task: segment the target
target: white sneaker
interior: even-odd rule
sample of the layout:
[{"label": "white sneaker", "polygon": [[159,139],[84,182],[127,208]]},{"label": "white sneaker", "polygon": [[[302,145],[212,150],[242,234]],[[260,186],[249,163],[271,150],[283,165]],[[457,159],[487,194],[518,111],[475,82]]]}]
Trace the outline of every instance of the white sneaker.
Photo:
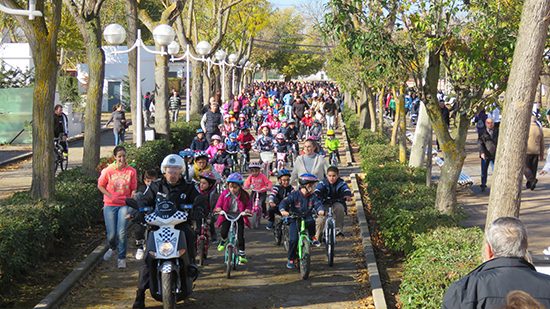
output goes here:
[{"label": "white sneaker", "polygon": [[550,247],[548,247],[548,248],[543,250],[543,254],[549,256],[550,256]]},{"label": "white sneaker", "polygon": [[138,260],[142,260],[144,256],[144,250],[142,248],[138,248],[135,254],[135,259]]},{"label": "white sneaker", "polygon": [[126,260],[124,259],[118,259],[118,264],[117,262],[118,269],[125,269],[127,265],[126,264]]},{"label": "white sneaker", "polygon": [[103,257],[103,260],[106,261],[110,260],[110,258],[111,258],[113,254],[113,250],[112,249],[108,249],[105,253]]}]

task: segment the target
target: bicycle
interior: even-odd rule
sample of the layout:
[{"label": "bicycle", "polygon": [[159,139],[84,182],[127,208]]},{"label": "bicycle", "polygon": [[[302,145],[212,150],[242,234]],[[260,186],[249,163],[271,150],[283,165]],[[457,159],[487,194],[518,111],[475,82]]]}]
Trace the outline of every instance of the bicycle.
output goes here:
[{"label": "bicycle", "polygon": [[283,169],[285,169],[286,162],[286,158],[288,154],[287,152],[277,152],[277,163],[276,167],[277,171],[279,171]]},{"label": "bicycle", "polygon": [[306,227],[305,219],[306,213],[291,213],[289,218],[295,219],[300,226],[298,242],[297,246],[298,260],[298,266],[302,280],[306,280],[309,278],[311,262],[310,248],[311,240],[309,236],[308,231]]},{"label": "bicycle", "polygon": [[296,141],[290,141],[291,145],[287,157],[290,167],[293,168],[294,159],[297,158],[298,154],[298,150],[297,146],[298,142]]},{"label": "bicycle", "polygon": [[232,166],[230,168],[230,173],[238,172],[237,171],[238,161],[238,151],[232,152],[228,151],[226,152],[230,155],[233,162]]},{"label": "bicycle", "polygon": [[252,194],[251,198],[254,202],[253,203],[251,219],[250,218],[252,228],[257,229],[259,228],[260,223],[262,216],[262,205],[260,205],[260,191],[254,190],[254,188],[252,188]]},{"label": "bicycle", "polygon": [[225,211],[221,210],[219,214],[224,216],[227,220],[231,222],[228,238],[225,248],[224,257],[224,262],[226,265],[226,277],[230,280],[231,272],[232,270],[236,270],[237,265],[239,265],[238,252],[238,241],[237,237],[238,231],[238,226],[237,221],[243,216],[249,216],[251,215],[245,212],[241,212],[236,218],[230,218]]},{"label": "bicycle", "polygon": [[198,264],[202,266],[204,265],[204,260],[207,259],[208,253],[209,244],[210,236],[209,225],[209,221],[212,218],[208,218],[202,217],[201,223],[199,231],[196,242]]},{"label": "bicycle", "polygon": [[260,157],[262,164],[262,172],[269,178],[271,173],[270,166],[271,162],[273,162],[274,158],[274,153],[271,151],[260,151]]},{"label": "bicycle", "polygon": [[329,205],[325,222],[323,239],[324,239],[327,258],[328,266],[333,266],[334,262],[335,249],[336,241],[336,232],[335,221],[333,215],[332,209],[332,205]]},{"label": "bicycle", "polygon": [[338,166],[339,161],[337,156],[336,151],[332,151],[330,152],[329,161],[329,165],[334,166]]},{"label": "bicycle", "polygon": [[61,142],[61,137],[57,137],[59,138],[54,138],[54,172],[57,172],[58,168],[60,168],[62,172],[63,171],[67,170],[68,166],[68,155],[64,155],[64,149],[60,142]]},{"label": "bicycle", "polygon": [[[280,216],[275,216],[275,218],[273,232],[276,246],[280,246],[284,241],[285,236],[284,235],[284,228],[285,224]],[[286,236],[287,241],[288,241],[288,233]],[[287,242],[286,247],[288,246],[288,242]]]}]

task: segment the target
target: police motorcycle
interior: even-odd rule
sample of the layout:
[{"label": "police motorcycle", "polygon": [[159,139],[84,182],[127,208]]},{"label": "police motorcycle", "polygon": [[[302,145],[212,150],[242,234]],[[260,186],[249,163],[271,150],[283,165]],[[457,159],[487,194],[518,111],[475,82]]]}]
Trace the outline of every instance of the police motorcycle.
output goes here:
[{"label": "police motorcycle", "polygon": [[177,205],[162,196],[162,193],[158,193],[155,199],[156,208],[148,207],[141,201],[142,196],[136,196],[135,200],[127,199],[127,205],[145,214],[144,220],[147,225],[146,252],[152,260],[149,279],[149,287],[152,298],[163,303],[163,309],[170,309],[176,308],[176,303],[189,297],[193,290],[193,282],[197,279],[199,271],[197,267],[191,263],[187,248],[185,235],[183,231],[176,228],[177,225],[190,220],[190,212],[193,204],[185,204]]}]

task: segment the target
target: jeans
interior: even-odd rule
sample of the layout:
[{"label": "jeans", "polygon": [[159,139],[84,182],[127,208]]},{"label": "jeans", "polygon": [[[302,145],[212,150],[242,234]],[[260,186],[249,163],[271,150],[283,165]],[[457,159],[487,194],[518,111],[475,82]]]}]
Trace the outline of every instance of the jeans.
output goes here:
[{"label": "jeans", "polygon": [[178,118],[179,108],[177,109],[172,109],[171,112],[172,113],[171,117],[171,121],[173,122],[177,122]]},{"label": "jeans", "polygon": [[[332,204],[333,217],[335,221],[335,227],[339,229],[339,230],[343,232],[344,224],[345,209],[342,203],[336,202]],[[318,240],[320,240],[325,227],[326,219],[326,215],[319,215],[316,219],[316,233],[315,235]],[[328,210],[328,205],[324,208]]]},{"label": "jeans", "polygon": [[103,209],[104,218],[105,222],[107,238],[107,242],[110,249],[118,250],[118,259],[126,259],[127,241],[127,221],[126,216],[128,212],[128,206],[105,206]]},{"label": "jeans", "polygon": [[488,174],[488,169],[491,164],[493,165],[493,169],[494,167],[494,159],[481,159],[481,187],[486,187],[487,180]]},{"label": "jeans", "polygon": [[116,146],[123,143],[125,138],[125,130],[118,131],[114,130],[113,130],[115,146]]},{"label": "jeans", "polygon": [[327,129],[334,129],[335,127],[335,116],[333,115],[327,115],[325,116],[326,120],[326,125]]},{"label": "jeans", "polygon": [[[299,236],[299,232],[300,228],[297,223],[297,220],[290,219],[289,230],[289,244],[288,259],[291,260],[295,259],[297,254],[297,248]],[[310,216],[302,220],[306,220],[306,226],[308,233],[310,236],[315,234],[315,220]]]},{"label": "jeans", "polygon": [[292,105],[284,105],[284,112],[287,117],[287,119],[291,119],[293,118],[292,115]]}]

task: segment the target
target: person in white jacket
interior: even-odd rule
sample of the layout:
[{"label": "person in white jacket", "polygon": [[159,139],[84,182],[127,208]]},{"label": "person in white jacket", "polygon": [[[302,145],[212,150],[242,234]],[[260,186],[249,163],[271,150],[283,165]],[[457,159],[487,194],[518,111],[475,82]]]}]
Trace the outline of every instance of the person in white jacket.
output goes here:
[{"label": "person in white jacket", "polygon": [[318,179],[324,179],[328,166],[328,164],[323,156],[315,153],[315,149],[317,149],[317,146],[315,142],[311,140],[307,140],[304,144],[304,154],[297,157],[294,162],[294,167],[291,176],[291,184],[295,185],[299,175],[306,173],[312,174],[318,177]]}]

